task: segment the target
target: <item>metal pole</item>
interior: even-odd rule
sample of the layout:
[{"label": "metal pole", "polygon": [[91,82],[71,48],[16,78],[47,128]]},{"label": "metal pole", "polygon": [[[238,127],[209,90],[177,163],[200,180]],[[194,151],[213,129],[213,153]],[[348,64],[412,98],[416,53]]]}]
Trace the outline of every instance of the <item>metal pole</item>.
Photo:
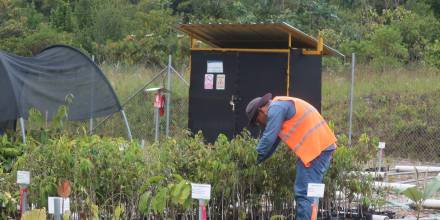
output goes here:
[{"label": "metal pole", "polygon": [[[89,124],[89,135],[92,135],[93,131],[93,115],[90,115]],[[91,105],[90,113],[94,112],[93,111],[92,105],[93,103]],[[95,59],[94,55],[92,55],[92,56],[92,60],[94,63]],[[93,88],[91,93],[92,99],[94,98],[93,95],[93,90],[94,92]],[[94,74],[92,74],[93,79],[94,78]]]},{"label": "metal pole", "polygon": [[349,124],[348,145],[351,146],[352,142],[352,120],[353,106],[353,102],[354,84],[355,64],[356,59],[355,58],[355,53],[352,53],[352,57],[351,74],[351,82],[350,97],[350,101],[349,120]]},{"label": "metal pole", "polygon": [[171,90],[171,73],[172,58],[170,54],[169,57],[167,71],[167,88],[168,94],[166,102],[166,135],[168,138],[169,134],[170,114],[170,108]]},{"label": "metal pole", "polygon": [[19,119],[21,131],[22,136],[22,140],[23,144],[26,144],[26,140],[25,129],[24,120],[21,116]]},{"label": "metal pole", "polygon": [[159,108],[155,107],[154,108],[154,113],[155,129],[155,141],[157,142],[159,139]]},{"label": "metal pole", "polygon": [[28,203],[28,193],[27,188],[28,190],[28,185],[22,184],[20,184],[20,190],[22,194],[21,201],[20,212],[20,216],[24,216],[22,215],[29,210]]},{"label": "metal pole", "polygon": [[132,138],[131,129],[130,129],[128,121],[125,113],[124,110],[121,110],[121,113],[124,120],[125,125],[127,129],[129,141],[130,140],[131,142]]},{"label": "metal pole", "polygon": [[199,215],[198,219],[201,220],[207,220],[206,209],[206,205],[204,200],[203,199],[199,199]]},{"label": "metal pole", "polygon": [[379,162],[377,172],[381,172],[382,161],[383,153],[383,149],[379,149]]},{"label": "metal pole", "polygon": [[61,220],[61,211],[59,198],[54,198],[54,219],[57,220]]},{"label": "metal pole", "polygon": [[92,135],[93,129],[93,118],[90,118],[89,121],[89,134]]}]

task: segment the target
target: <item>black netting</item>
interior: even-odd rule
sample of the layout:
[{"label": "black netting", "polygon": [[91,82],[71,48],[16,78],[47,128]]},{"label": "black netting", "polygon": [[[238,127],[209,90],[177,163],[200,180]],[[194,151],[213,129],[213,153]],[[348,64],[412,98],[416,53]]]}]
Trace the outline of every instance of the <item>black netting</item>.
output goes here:
[{"label": "black netting", "polygon": [[113,113],[122,110],[120,104],[111,86],[99,68],[86,56],[78,50],[67,46],[58,45],[47,48],[37,55],[33,57],[23,57],[0,52],[0,121],[14,120],[19,117],[27,119],[29,108],[35,108],[42,112],[50,121],[56,113],[58,108],[63,105],[68,106],[68,114],[67,116],[69,120],[81,120],[109,115]]}]

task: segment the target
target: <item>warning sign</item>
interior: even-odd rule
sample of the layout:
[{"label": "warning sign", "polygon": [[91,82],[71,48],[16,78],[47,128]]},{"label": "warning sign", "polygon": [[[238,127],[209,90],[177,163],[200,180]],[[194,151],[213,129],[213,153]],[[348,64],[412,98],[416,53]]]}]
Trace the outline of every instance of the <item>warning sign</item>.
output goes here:
[{"label": "warning sign", "polygon": [[218,74],[216,80],[216,89],[219,90],[224,90],[225,88],[225,74]]},{"label": "warning sign", "polygon": [[209,89],[209,90],[213,89],[214,78],[214,74],[205,74],[204,83],[204,89]]}]

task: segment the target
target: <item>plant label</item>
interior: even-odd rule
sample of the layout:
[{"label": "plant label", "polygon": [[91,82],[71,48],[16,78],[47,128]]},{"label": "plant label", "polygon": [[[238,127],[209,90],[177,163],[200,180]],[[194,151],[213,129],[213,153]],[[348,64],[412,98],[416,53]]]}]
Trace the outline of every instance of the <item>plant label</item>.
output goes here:
[{"label": "plant label", "polygon": [[197,199],[210,200],[211,186],[210,184],[201,184],[191,183],[191,195],[193,199]]},{"label": "plant label", "polygon": [[17,171],[17,183],[23,185],[29,185],[30,183],[30,171]]},{"label": "plant label", "polygon": [[224,90],[225,88],[225,74],[218,74],[216,80],[216,89],[219,90]]},{"label": "plant label", "polygon": [[385,142],[379,142],[378,148],[380,149],[384,149],[385,147]]},{"label": "plant label", "polygon": [[221,61],[207,61],[207,73],[223,73],[223,62]]},{"label": "plant label", "polygon": [[324,194],[325,184],[313,183],[309,183],[308,186],[307,193],[307,197],[323,198]]},{"label": "plant label", "polygon": [[55,199],[59,199],[57,200],[59,204],[60,210],[63,210],[62,213],[70,212],[70,200],[69,198],[55,197],[48,197],[48,213],[51,214],[55,214]]},{"label": "plant label", "polygon": [[214,74],[205,74],[204,83],[204,89],[208,90],[212,90],[213,89],[214,79]]}]

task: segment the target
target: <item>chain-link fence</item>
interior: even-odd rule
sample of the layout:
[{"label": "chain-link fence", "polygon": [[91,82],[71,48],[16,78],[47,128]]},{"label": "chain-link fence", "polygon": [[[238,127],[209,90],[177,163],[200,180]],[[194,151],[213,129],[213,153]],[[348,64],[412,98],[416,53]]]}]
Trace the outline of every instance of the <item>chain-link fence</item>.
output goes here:
[{"label": "chain-link fence", "polygon": [[[359,140],[361,134],[366,134],[370,138],[375,138],[379,141],[386,142],[385,155],[395,159],[402,159],[423,162],[440,162],[440,105],[440,75],[438,70],[421,67],[410,70],[404,68],[390,69],[380,73],[368,66],[358,65],[355,69],[353,93],[352,132],[353,143]],[[336,132],[340,135],[348,136],[349,126],[351,72],[348,64],[342,74],[325,72],[323,80],[323,114],[334,123]]]},{"label": "chain-link fence", "polygon": [[[386,143],[385,155],[397,159],[410,159],[425,162],[440,162],[440,108],[440,77],[438,71],[425,68],[413,70],[403,69],[390,70],[380,73],[368,66],[358,65],[355,72],[353,98],[352,141],[356,144],[362,134]],[[340,139],[348,138],[350,101],[351,74],[350,65],[346,65],[339,71],[325,70],[323,74],[323,86],[322,111],[326,119],[330,121]],[[146,93],[142,90],[123,105],[125,109],[134,139],[148,143],[154,141],[155,131],[154,108],[154,93]],[[174,135],[187,127],[188,95],[188,85],[173,71],[171,83],[170,117],[170,136]],[[119,114],[115,114],[101,124],[102,119],[96,120],[95,125],[100,125],[94,130],[94,134],[127,137],[127,132],[122,118]],[[159,71],[150,74],[142,83],[146,83],[143,88],[166,87],[167,73],[166,69],[158,76]],[[160,136],[165,137],[166,119],[165,114],[160,120]],[[181,75],[187,80],[189,73],[182,68]],[[130,83],[122,81],[121,84]]]},{"label": "chain-link fence", "polygon": [[[133,139],[137,140],[141,143],[152,143],[155,139],[156,130],[155,109],[154,104],[156,92],[153,88],[160,88],[167,89],[168,71],[168,67],[163,68],[165,69],[151,73],[142,86],[138,87],[136,91],[123,101],[122,105],[127,117]],[[172,136],[186,128],[187,124],[188,96],[189,85],[185,75],[175,70],[174,67],[170,66],[170,88],[169,95],[165,95],[165,99],[170,98],[169,105],[170,116],[169,121],[169,135]],[[93,132],[94,134],[111,136],[116,137],[127,137],[127,130],[124,123],[123,117],[119,114],[115,114],[106,118],[98,119]],[[166,100],[163,112],[159,117],[159,127],[158,131],[160,139],[166,136],[167,117],[166,115],[167,109]],[[152,88],[154,91],[145,91]]]}]

